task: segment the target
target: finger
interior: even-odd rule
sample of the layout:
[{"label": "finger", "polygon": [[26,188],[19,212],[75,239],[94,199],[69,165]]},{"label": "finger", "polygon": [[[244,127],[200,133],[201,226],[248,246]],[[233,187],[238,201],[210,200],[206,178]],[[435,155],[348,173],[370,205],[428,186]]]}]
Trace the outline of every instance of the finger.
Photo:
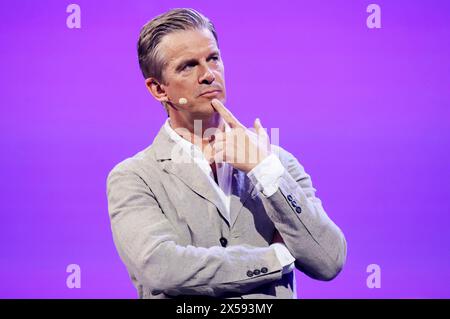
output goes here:
[{"label": "finger", "polygon": [[222,132],[219,134],[215,136],[214,144],[215,143],[221,143],[225,144],[226,143],[235,141],[237,132],[235,132],[241,128],[237,128],[239,129],[234,129],[228,132]]},{"label": "finger", "polygon": [[232,128],[238,127],[241,126],[240,122],[236,119],[232,113],[217,99],[213,99],[211,103],[213,107],[222,117],[227,124]]},{"label": "finger", "polygon": [[221,152],[224,148],[224,143],[222,142],[215,142],[213,146],[214,153],[216,153]]},{"label": "finger", "polygon": [[216,163],[221,163],[225,162],[225,154],[223,149],[222,151],[218,152],[213,155],[215,163],[218,164]]},{"label": "finger", "polygon": [[255,131],[257,135],[259,135],[261,131],[262,127],[261,123],[260,122],[259,118],[256,118],[254,124]]},{"label": "finger", "polygon": [[214,161],[214,150],[213,145],[209,144],[208,144],[204,147],[203,152],[203,154],[205,158],[208,162],[210,164],[212,164]]},{"label": "finger", "polygon": [[259,118],[256,118],[254,125],[255,131],[258,137],[268,137],[268,135],[265,129],[263,128]]},{"label": "finger", "polygon": [[226,133],[222,132],[217,132],[219,133],[215,134],[214,141],[214,143],[221,142],[226,140]]},{"label": "finger", "polygon": [[261,143],[267,146],[270,145],[269,135],[263,127],[261,123],[259,118],[258,117],[255,121],[254,126],[257,137],[258,143]]},{"label": "finger", "polygon": [[270,143],[270,139],[268,134],[262,125],[259,118],[258,117],[255,121],[254,125],[255,131],[257,135],[257,144],[265,147],[263,148],[265,149],[259,149],[258,155],[258,159],[264,157],[264,153],[266,152],[270,152],[271,150]]}]

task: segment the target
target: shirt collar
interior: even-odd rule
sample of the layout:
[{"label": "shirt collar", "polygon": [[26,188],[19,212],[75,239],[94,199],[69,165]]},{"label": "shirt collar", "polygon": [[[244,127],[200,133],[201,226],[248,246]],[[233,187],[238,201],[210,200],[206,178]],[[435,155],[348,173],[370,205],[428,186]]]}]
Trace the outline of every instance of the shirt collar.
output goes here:
[{"label": "shirt collar", "polygon": [[192,155],[198,155],[198,152],[202,153],[201,152],[201,151],[197,146],[193,144],[189,141],[183,138],[171,127],[170,122],[170,118],[167,118],[166,123],[165,121],[164,127],[170,138],[176,143],[180,145],[182,149],[193,157],[197,157]]},{"label": "shirt collar", "polygon": [[[205,160],[202,152],[200,148],[196,145],[187,140],[182,137],[171,127],[170,122],[170,118],[167,118],[164,125],[164,128],[172,140],[180,145],[183,150],[189,154],[195,159],[199,159],[201,158]],[[225,131],[227,132],[231,130],[231,129],[227,123],[221,118],[221,124],[222,122],[225,126]]]}]

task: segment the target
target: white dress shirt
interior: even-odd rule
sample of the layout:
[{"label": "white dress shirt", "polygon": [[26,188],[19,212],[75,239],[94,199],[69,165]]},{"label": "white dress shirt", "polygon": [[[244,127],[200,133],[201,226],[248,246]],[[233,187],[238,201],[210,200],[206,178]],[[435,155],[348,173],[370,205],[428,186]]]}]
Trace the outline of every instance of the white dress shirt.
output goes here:
[{"label": "white dress shirt", "polygon": [[[233,166],[225,162],[215,164],[218,184],[214,181],[214,174],[209,163],[198,146],[185,139],[175,132],[170,125],[170,117],[165,122],[164,127],[171,139],[176,142],[183,151],[190,155],[192,159],[209,178],[210,185],[217,193],[225,205],[226,209],[224,217],[230,222],[230,207],[231,187]],[[268,197],[274,194],[278,189],[278,182],[285,169],[276,155],[272,153],[250,171],[247,175],[258,191],[262,191],[264,195]],[[283,274],[293,271],[295,267],[294,264],[295,259],[284,244],[280,243],[275,243],[270,245],[275,251],[277,257],[280,263],[283,267]],[[295,299],[296,297],[295,271],[294,274],[294,285],[293,290]],[[224,122],[226,133],[231,128]]]}]

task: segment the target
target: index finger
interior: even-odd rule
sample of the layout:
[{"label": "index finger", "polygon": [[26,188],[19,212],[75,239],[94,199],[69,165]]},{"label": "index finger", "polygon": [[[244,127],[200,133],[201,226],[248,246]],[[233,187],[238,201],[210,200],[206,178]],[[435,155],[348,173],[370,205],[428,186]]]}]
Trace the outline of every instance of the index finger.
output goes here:
[{"label": "index finger", "polygon": [[212,99],[211,103],[213,107],[222,117],[228,125],[232,128],[243,126],[240,123],[234,116],[224,105],[221,101],[217,99]]}]

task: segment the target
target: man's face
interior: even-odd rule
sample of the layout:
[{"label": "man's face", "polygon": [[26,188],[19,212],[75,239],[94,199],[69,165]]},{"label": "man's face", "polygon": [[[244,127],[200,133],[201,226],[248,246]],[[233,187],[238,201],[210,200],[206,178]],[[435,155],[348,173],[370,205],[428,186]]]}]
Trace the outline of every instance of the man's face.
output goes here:
[{"label": "man's face", "polygon": [[[165,91],[169,100],[178,109],[182,112],[186,112],[190,113],[197,118],[206,118],[212,115],[214,111],[211,105],[212,99],[216,98],[225,103],[226,97],[224,74],[224,67],[217,44],[213,35],[207,28],[200,30],[184,30],[167,34],[162,40],[160,44],[160,53],[166,65],[163,71],[164,84],[161,85]],[[179,98],[185,98],[188,104],[180,105]],[[207,94],[204,92],[212,92]]]}]

